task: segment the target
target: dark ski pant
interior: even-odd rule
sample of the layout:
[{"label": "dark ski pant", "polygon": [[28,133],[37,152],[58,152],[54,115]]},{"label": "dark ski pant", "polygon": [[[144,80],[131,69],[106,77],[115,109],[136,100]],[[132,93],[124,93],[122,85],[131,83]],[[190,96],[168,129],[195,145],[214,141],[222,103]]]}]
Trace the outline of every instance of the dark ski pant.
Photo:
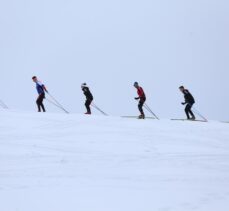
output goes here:
[{"label": "dark ski pant", "polygon": [[[193,104],[188,103],[185,108],[185,112],[188,120],[189,118],[190,120],[190,116],[191,114],[192,118],[195,118],[195,116],[192,111],[191,109],[193,105]],[[189,114],[190,114],[190,115],[189,116]]]},{"label": "dark ski pant", "polygon": [[93,100],[94,99],[87,99],[85,103],[85,106],[87,110],[87,113],[91,113],[91,111],[90,106]]},{"label": "dark ski pant", "polygon": [[38,107],[38,112],[41,112],[41,107],[44,113],[46,111],[44,106],[43,101],[45,98],[45,94],[43,93],[44,94],[40,94],[39,97],[38,97],[36,102]]},{"label": "dark ski pant", "polygon": [[141,114],[141,115],[145,115],[143,109],[144,104],[146,100],[145,98],[140,98],[139,105],[138,103],[138,108]]}]

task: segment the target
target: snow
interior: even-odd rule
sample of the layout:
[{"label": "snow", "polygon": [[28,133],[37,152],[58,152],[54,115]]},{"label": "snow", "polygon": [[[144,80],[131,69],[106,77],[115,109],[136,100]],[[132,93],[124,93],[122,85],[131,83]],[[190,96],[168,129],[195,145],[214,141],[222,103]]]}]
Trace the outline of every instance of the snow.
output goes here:
[{"label": "snow", "polygon": [[139,120],[117,117],[85,116],[77,114],[59,114],[37,113],[17,111],[6,111],[0,110],[0,211],[7,211],[144,211],[228,211],[229,203],[229,124],[212,121],[208,123],[196,122],[184,122],[165,120]]}]

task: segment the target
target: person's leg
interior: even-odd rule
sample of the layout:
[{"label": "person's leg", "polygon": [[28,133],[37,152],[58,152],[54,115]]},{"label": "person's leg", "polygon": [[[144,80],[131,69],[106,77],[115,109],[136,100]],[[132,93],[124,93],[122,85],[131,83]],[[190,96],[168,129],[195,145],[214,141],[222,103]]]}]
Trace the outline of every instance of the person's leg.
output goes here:
[{"label": "person's leg", "polygon": [[85,106],[87,110],[87,114],[91,114],[91,112],[90,105],[92,101],[88,99],[87,99],[85,103]]},{"label": "person's leg", "polygon": [[41,112],[41,100],[40,96],[39,96],[36,102],[38,108],[38,112]]},{"label": "person's leg", "polygon": [[193,120],[194,118],[195,120],[195,116],[191,109],[193,105],[190,105],[189,113],[191,114]]},{"label": "person's leg", "polygon": [[45,97],[45,95],[43,93],[41,96],[41,103],[40,104],[43,111],[44,112],[46,112],[43,102],[43,101]]},{"label": "person's leg", "polygon": [[36,102],[38,107],[38,112],[41,112],[41,107],[44,113],[45,112],[45,108],[43,104],[43,100],[45,97],[42,93],[38,98]]},{"label": "person's leg", "polygon": [[187,104],[185,108],[185,112],[188,120],[189,118],[190,120],[189,111],[190,113],[190,108],[191,108],[189,104]]},{"label": "person's leg", "polygon": [[143,107],[145,100],[140,100],[138,106],[140,112],[142,117],[144,118],[145,116],[143,109]]},{"label": "person's leg", "polygon": [[41,107],[44,113],[45,111],[46,113],[46,110],[44,106],[43,102],[41,103]]}]

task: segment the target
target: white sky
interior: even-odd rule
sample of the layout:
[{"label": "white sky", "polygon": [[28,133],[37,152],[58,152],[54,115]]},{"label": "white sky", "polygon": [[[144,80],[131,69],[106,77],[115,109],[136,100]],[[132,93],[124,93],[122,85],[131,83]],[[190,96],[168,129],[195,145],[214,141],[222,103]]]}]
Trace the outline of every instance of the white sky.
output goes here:
[{"label": "white sky", "polygon": [[[83,1],[69,0],[23,0],[0,0],[0,69],[1,73],[0,96],[9,106],[18,109],[36,111],[35,101],[37,94],[31,79],[32,75],[37,75],[46,85],[51,93],[72,112],[85,112],[84,99],[80,87],[81,83],[87,82],[91,88],[95,98],[95,103],[110,114],[117,115],[138,114],[137,103],[133,99],[136,95],[136,91],[132,86],[134,81],[139,81],[145,90],[148,99],[147,103],[159,116],[167,118],[184,116],[183,108],[179,103],[184,99],[177,89],[181,85],[185,85],[193,94],[197,102],[196,107],[210,119],[229,120],[229,85],[228,81],[229,75],[229,41],[229,2],[225,0],[144,0],[140,1],[132,0],[87,0]],[[46,103],[50,111],[58,111]]]}]

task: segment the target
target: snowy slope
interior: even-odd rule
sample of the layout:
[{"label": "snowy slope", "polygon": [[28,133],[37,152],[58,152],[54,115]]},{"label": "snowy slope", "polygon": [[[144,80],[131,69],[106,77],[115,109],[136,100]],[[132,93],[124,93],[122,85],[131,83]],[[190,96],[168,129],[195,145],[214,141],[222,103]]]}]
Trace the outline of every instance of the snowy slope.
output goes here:
[{"label": "snowy slope", "polygon": [[0,211],[148,211],[228,211],[229,207],[229,124],[214,122],[207,123],[146,120],[124,119],[117,117],[84,116],[75,114],[68,115],[62,114],[39,114],[8,111],[0,111]]}]

